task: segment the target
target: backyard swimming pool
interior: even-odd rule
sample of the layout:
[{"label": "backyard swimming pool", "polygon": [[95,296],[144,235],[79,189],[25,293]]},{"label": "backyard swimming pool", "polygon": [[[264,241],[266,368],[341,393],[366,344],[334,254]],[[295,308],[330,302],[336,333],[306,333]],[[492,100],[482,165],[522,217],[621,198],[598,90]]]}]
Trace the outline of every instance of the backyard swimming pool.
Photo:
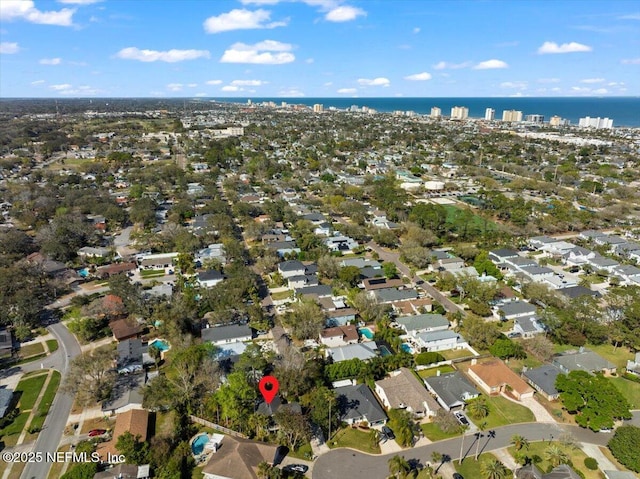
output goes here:
[{"label": "backyard swimming pool", "polygon": [[406,343],[402,343],[401,346],[402,351],[412,354],[414,353],[414,349],[412,348],[410,344]]},{"label": "backyard swimming pool", "polygon": [[171,348],[170,347],[167,341],[162,339],[154,339],[153,341],[149,343],[149,346],[152,346],[158,349],[162,352],[166,351]]},{"label": "backyard swimming pool", "polygon": [[391,351],[384,345],[381,345],[377,348],[380,350],[382,358],[383,357],[384,357],[392,355]]},{"label": "backyard swimming pool", "polygon": [[191,445],[193,454],[196,456],[201,455],[204,450],[205,445],[209,442],[209,437],[207,433],[202,433],[193,440]]},{"label": "backyard swimming pool", "polygon": [[368,328],[364,327],[366,328],[360,328],[359,331],[366,339],[371,340],[374,338],[374,334],[372,330]]}]

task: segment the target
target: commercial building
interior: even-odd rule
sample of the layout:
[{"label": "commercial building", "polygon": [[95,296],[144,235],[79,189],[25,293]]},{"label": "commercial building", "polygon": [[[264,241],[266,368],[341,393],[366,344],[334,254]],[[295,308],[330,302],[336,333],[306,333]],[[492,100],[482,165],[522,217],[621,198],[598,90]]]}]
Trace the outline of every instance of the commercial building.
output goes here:
[{"label": "commercial building", "polygon": [[502,117],[502,121],[507,122],[518,122],[522,121],[523,116],[522,111],[510,110],[504,110],[503,113]]},{"label": "commercial building", "polygon": [[525,116],[525,121],[532,123],[536,123],[541,124],[544,122],[544,115],[536,114],[530,114]]},{"label": "commercial building", "polygon": [[601,117],[593,118],[588,116],[580,119],[579,118],[579,122],[578,126],[582,128],[608,129],[613,128],[613,119],[606,118],[599,118]]},{"label": "commercial building", "polygon": [[440,118],[441,116],[441,109],[438,107],[432,107],[431,110],[430,117],[433,118]]},{"label": "commercial building", "polygon": [[451,119],[454,120],[463,120],[468,118],[468,108],[466,107],[454,106],[451,110]]},{"label": "commercial building", "polygon": [[323,104],[314,104],[313,107],[313,112],[316,113],[322,113],[324,110]]},{"label": "commercial building", "polygon": [[485,111],[485,114],[484,119],[488,121],[493,121],[495,118],[495,109],[491,108],[487,108]]},{"label": "commercial building", "polygon": [[568,126],[570,123],[570,121],[566,119],[560,117],[556,115],[555,115],[551,117],[549,121],[549,125],[554,127],[563,126]]}]

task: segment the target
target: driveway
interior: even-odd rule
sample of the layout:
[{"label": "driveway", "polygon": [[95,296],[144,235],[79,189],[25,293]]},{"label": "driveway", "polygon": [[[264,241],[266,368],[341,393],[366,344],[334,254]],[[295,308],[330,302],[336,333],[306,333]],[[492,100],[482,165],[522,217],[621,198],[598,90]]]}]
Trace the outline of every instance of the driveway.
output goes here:
[{"label": "driveway", "polygon": [[[318,458],[315,464],[312,477],[316,479],[331,479],[347,477],[351,479],[386,479],[388,475],[388,461],[395,453],[373,456],[349,449],[335,449]],[[573,426],[550,424],[527,423],[507,426],[495,429],[495,438],[482,438],[480,444],[480,452],[487,452],[505,448],[509,446],[511,437],[515,434],[524,435],[529,441],[554,440],[565,434],[569,434],[578,442],[600,445],[606,445],[611,435],[595,433],[589,430]],[[415,460],[422,464],[428,463],[434,450],[447,455],[453,460],[460,458],[461,438],[455,438],[411,449],[404,449],[401,454],[408,460]],[[476,445],[474,436],[465,436],[463,456],[469,458],[475,454]]]}]

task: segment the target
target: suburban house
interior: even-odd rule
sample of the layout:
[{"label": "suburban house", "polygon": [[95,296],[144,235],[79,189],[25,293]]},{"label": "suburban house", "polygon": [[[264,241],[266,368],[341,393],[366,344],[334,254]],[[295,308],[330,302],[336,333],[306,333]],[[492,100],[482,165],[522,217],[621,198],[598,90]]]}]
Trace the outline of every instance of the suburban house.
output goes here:
[{"label": "suburban house", "polygon": [[463,259],[456,257],[448,257],[437,261],[437,266],[438,270],[443,271],[454,272],[452,271],[458,270],[465,267],[465,264]]},{"label": "suburban house", "polygon": [[354,325],[343,325],[345,326],[340,326],[328,328],[320,332],[320,343],[321,343],[329,347],[333,347],[344,346],[344,345],[357,343],[359,337],[357,329]]},{"label": "suburban house", "polygon": [[391,372],[389,377],[375,382],[375,392],[382,403],[387,409],[405,409],[418,418],[435,416],[436,412],[441,408],[410,369],[406,368],[401,368],[398,370]]},{"label": "suburban house", "polygon": [[349,259],[344,259],[340,262],[340,266],[343,267],[350,266],[354,266],[360,269],[367,268],[371,268],[376,270],[380,270],[380,274],[382,274],[382,266],[378,261],[370,259],[362,258],[347,258]]},{"label": "suburban house", "polygon": [[570,250],[569,250],[562,255],[562,259],[565,264],[571,266],[580,266],[584,265],[587,261],[595,257],[596,253],[588,249],[581,247],[577,246]]},{"label": "suburban house", "polygon": [[231,343],[250,341],[253,335],[252,330],[247,324],[229,324],[225,325],[205,328],[201,330],[201,337],[204,342],[209,342],[214,345],[219,346]]},{"label": "suburban house", "polygon": [[626,371],[629,373],[637,375],[640,375],[640,352],[636,352],[634,360],[627,360]]},{"label": "suburban house", "polygon": [[200,250],[194,255],[194,259],[198,267],[202,266],[202,263],[213,260],[218,261],[223,265],[226,263],[226,257],[224,247],[222,243],[218,243],[214,244],[209,244],[208,247]]},{"label": "suburban house", "polygon": [[226,434],[220,445],[204,467],[202,471],[204,479],[256,479],[258,466],[262,461],[273,465],[276,455],[277,447],[266,443],[246,440],[233,437]]},{"label": "suburban house", "polygon": [[0,358],[9,357],[12,355],[13,347],[13,342],[12,335],[10,331],[6,329],[0,329]]},{"label": "suburban house", "polygon": [[96,273],[98,277],[103,278],[107,278],[114,275],[122,273],[128,273],[134,271],[137,267],[136,263],[130,262],[123,263],[113,263],[108,265],[102,266],[97,268]]},{"label": "suburban house", "polygon": [[170,253],[142,255],[138,260],[138,265],[140,270],[163,270],[167,271],[174,268],[174,262],[179,254],[180,253],[175,252]]},{"label": "suburban house", "polygon": [[431,312],[433,308],[433,301],[429,298],[419,298],[411,300],[398,301],[391,303],[393,310],[397,313],[402,316],[407,315],[411,315],[420,314],[424,312]]},{"label": "suburban house", "polygon": [[345,325],[355,320],[356,310],[347,306],[343,297],[322,297],[317,300],[320,305],[326,318],[327,318],[325,323],[327,327],[339,326],[340,325]]},{"label": "suburban house", "polygon": [[547,267],[535,265],[536,266],[531,266],[520,268],[521,272],[529,279],[534,282],[541,282],[547,278],[551,278],[554,274],[553,270]]},{"label": "suburban house", "polygon": [[474,360],[468,370],[468,375],[480,386],[482,390],[491,395],[495,394],[508,393],[518,400],[526,398],[533,397],[534,391],[527,383],[514,372],[502,361],[498,359],[494,359],[486,362],[479,363]]},{"label": "suburban house", "polygon": [[513,332],[518,333],[524,338],[529,338],[541,333],[545,332],[544,326],[540,323],[538,318],[534,315],[530,315],[532,316],[519,317],[514,320]]},{"label": "suburban house", "polygon": [[614,269],[620,266],[618,262],[609,258],[600,256],[593,257],[595,258],[590,258],[587,262],[588,265],[592,267],[593,270],[598,271],[604,271],[608,273],[613,273]]},{"label": "suburban house", "polygon": [[119,342],[125,340],[139,337],[144,330],[144,326],[138,323],[135,319],[129,318],[122,319],[118,319],[109,323],[109,328],[111,329],[114,339]]},{"label": "suburban house", "polygon": [[370,296],[375,298],[380,304],[393,303],[399,301],[412,300],[418,298],[418,294],[415,290],[411,289],[386,288],[368,292]]},{"label": "suburban house", "polygon": [[196,274],[196,279],[199,285],[205,288],[211,288],[225,280],[225,277],[222,273],[214,269],[205,271]]},{"label": "suburban house", "polygon": [[418,314],[420,315],[406,316],[397,318],[396,321],[405,331],[407,333],[411,335],[415,335],[419,333],[431,331],[439,331],[448,329],[449,325],[449,322],[447,318],[439,314]]},{"label": "suburban house", "polygon": [[294,293],[297,298],[309,297],[315,299],[326,297],[330,297],[334,294],[331,285],[325,285],[319,284],[314,286],[308,286],[301,288],[295,289]]},{"label": "suburban house", "polygon": [[620,265],[614,269],[612,273],[615,277],[619,278],[622,285],[640,285],[640,268],[630,265]]},{"label": "suburban house", "polygon": [[534,464],[530,464],[516,470],[515,475],[515,479],[579,479],[581,478],[568,464],[562,464],[554,468],[549,473],[544,473]]},{"label": "suburban house", "polygon": [[0,420],[4,417],[9,410],[11,406],[13,397],[13,390],[7,388],[4,385],[0,387]]},{"label": "suburban house", "polygon": [[395,288],[402,287],[403,283],[401,279],[388,279],[384,277],[375,277],[373,278],[367,278],[362,281],[363,286],[365,291],[369,291],[386,288]]},{"label": "suburban house", "polygon": [[333,391],[337,399],[337,406],[340,411],[340,420],[350,425],[359,424],[365,422],[370,426],[385,425],[387,418],[385,412],[376,399],[372,392],[366,384],[360,384],[338,387]]},{"label": "suburban house", "polygon": [[351,344],[327,349],[326,354],[332,358],[333,362],[340,362],[357,358],[363,361],[366,361],[375,357],[378,355],[378,345],[373,341],[368,341],[370,342]]},{"label": "suburban house", "polygon": [[497,265],[502,265],[507,259],[515,258],[519,256],[517,251],[512,249],[507,249],[503,249],[499,249],[490,251],[487,257]]},{"label": "suburban house", "polygon": [[459,349],[466,345],[466,341],[460,334],[450,330],[437,330],[414,334],[413,339],[418,348],[424,351],[440,351],[454,349]]},{"label": "suburban house", "polygon": [[278,256],[282,258],[287,255],[294,254],[299,254],[302,250],[296,245],[295,241],[275,241],[267,244],[267,248],[275,251]]},{"label": "suburban house", "polygon": [[566,352],[553,358],[552,363],[564,373],[568,373],[572,371],[580,370],[592,373],[602,372],[606,375],[610,375],[616,373],[616,366],[590,350],[580,347],[578,351],[574,350]]},{"label": "suburban house", "polygon": [[111,255],[112,249],[104,247],[94,247],[86,246],[81,248],[77,252],[77,256],[84,258],[105,258]]},{"label": "suburban house", "polygon": [[424,382],[428,390],[435,395],[437,401],[446,410],[452,410],[463,409],[467,401],[479,396],[479,392],[466,378],[461,372],[457,371],[438,375],[424,379]]},{"label": "suburban house", "polygon": [[522,375],[529,384],[547,399],[551,401],[559,399],[559,393],[555,387],[556,379],[558,375],[564,373],[554,365],[546,364],[536,368],[523,370]]},{"label": "suburban house", "polygon": [[278,271],[283,278],[287,279],[291,277],[302,276],[306,275],[306,268],[304,264],[300,261],[296,260],[288,260],[278,264]]},{"label": "suburban house", "polygon": [[331,252],[352,253],[354,249],[358,248],[359,245],[356,241],[349,237],[340,235],[335,235],[325,239],[324,244],[328,247]]},{"label": "suburban house", "polygon": [[127,374],[121,374],[116,377],[114,386],[111,391],[109,398],[102,402],[101,410],[106,414],[114,415],[122,413],[132,409],[142,409],[143,395],[143,389],[145,385],[153,376],[157,376],[157,372],[149,374],[142,372]]},{"label": "suburban house", "polygon": [[513,301],[500,305],[497,309],[496,313],[498,318],[505,321],[528,316],[534,315],[537,310],[535,305],[524,301]]},{"label": "suburban house", "polygon": [[130,432],[134,437],[139,436],[141,441],[146,441],[148,432],[149,420],[149,412],[143,409],[132,409],[117,415],[112,437],[110,441],[105,442],[98,445],[97,451],[102,461],[106,461],[109,454],[113,456],[120,454],[115,446],[119,437],[126,432]]},{"label": "suburban house", "polygon": [[117,351],[118,355],[117,362],[117,370],[119,374],[126,374],[134,372],[142,371],[145,365],[150,365],[154,364],[154,360],[148,355],[148,347],[142,344],[141,339],[127,339],[117,344]]},{"label": "suburban house", "polygon": [[302,274],[304,275],[289,276],[287,279],[287,288],[291,290],[304,288],[310,286],[317,286],[319,283],[319,279],[317,275],[312,275]]}]

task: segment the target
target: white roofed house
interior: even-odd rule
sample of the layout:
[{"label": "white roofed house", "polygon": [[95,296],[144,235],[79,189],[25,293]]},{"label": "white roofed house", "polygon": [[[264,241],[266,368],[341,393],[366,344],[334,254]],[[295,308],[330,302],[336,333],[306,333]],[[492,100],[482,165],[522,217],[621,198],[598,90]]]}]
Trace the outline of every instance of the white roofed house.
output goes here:
[{"label": "white roofed house", "polygon": [[347,236],[339,235],[335,235],[325,239],[324,244],[328,247],[331,252],[352,253],[359,245],[356,241],[351,238]]},{"label": "white roofed house", "polygon": [[612,275],[620,279],[621,285],[640,285],[640,268],[630,265],[619,265],[613,270]]},{"label": "white roofed house", "polygon": [[587,261],[588,265],[592,267],[594,271],[605,271],[608,273],[612,273],[615,268],[619,267],[619,263],[616,261],[605,257],[599,256],[595,256],[597,257],[591,258]]},{"label": "white roofed house", "polygon": [[521,268],[522,273],[533,282],[541,282],[548,278],[554,277],[554,271],[549,268],[541,266],[530,266],[528,267]]},{"label": "white roofed house", "polygon": [[529,315],[531,316],[519,317],[514,320],[514,324],[513,331],[520,334],[524,338],[529,338],[541,333],[545,332],[544,326],[540,323],[538,318],[534,315]]},{"label": "white roofed house", "polygon": [[319,339],[321,343],[329,347],[335,347],[358,343],[359,336],[356,327],[353,325],[346,325],[342,326],[338,326],[325,329],[321,331]]},{"label": "white roofed house", "polygon": [[217,270],[209,270],[203,272],[197,273],[196,278],[199,285],[205,288],[211,288],[225,280],[225,276]]},{"label": "white roofed house", "polygon": [[439,351],[453,349],[459,349],[466,346],[466,341],[460,334],[450,330],[440,330],[436,331],[432,331],[419,333],[413,336],[413,340],[418,347],[424,351]]},{"label": "white roofed house", "polygon": [[431,396],[429,392],[409,368],[401,368],[390,373],[389,377],[375,382],[375,392],[378,397],[385,408],[390,409],[405,409],[418,418],[434,416],[441,407]]},{"label": "white roofed house", "polygon": [[577,246],[572,249],[564,253],[562,257],[564,264],[571,266],[580,266],[586,263],[590,259],[594,258],[597,254],[595,252],[588,249],[581,247]]}]

